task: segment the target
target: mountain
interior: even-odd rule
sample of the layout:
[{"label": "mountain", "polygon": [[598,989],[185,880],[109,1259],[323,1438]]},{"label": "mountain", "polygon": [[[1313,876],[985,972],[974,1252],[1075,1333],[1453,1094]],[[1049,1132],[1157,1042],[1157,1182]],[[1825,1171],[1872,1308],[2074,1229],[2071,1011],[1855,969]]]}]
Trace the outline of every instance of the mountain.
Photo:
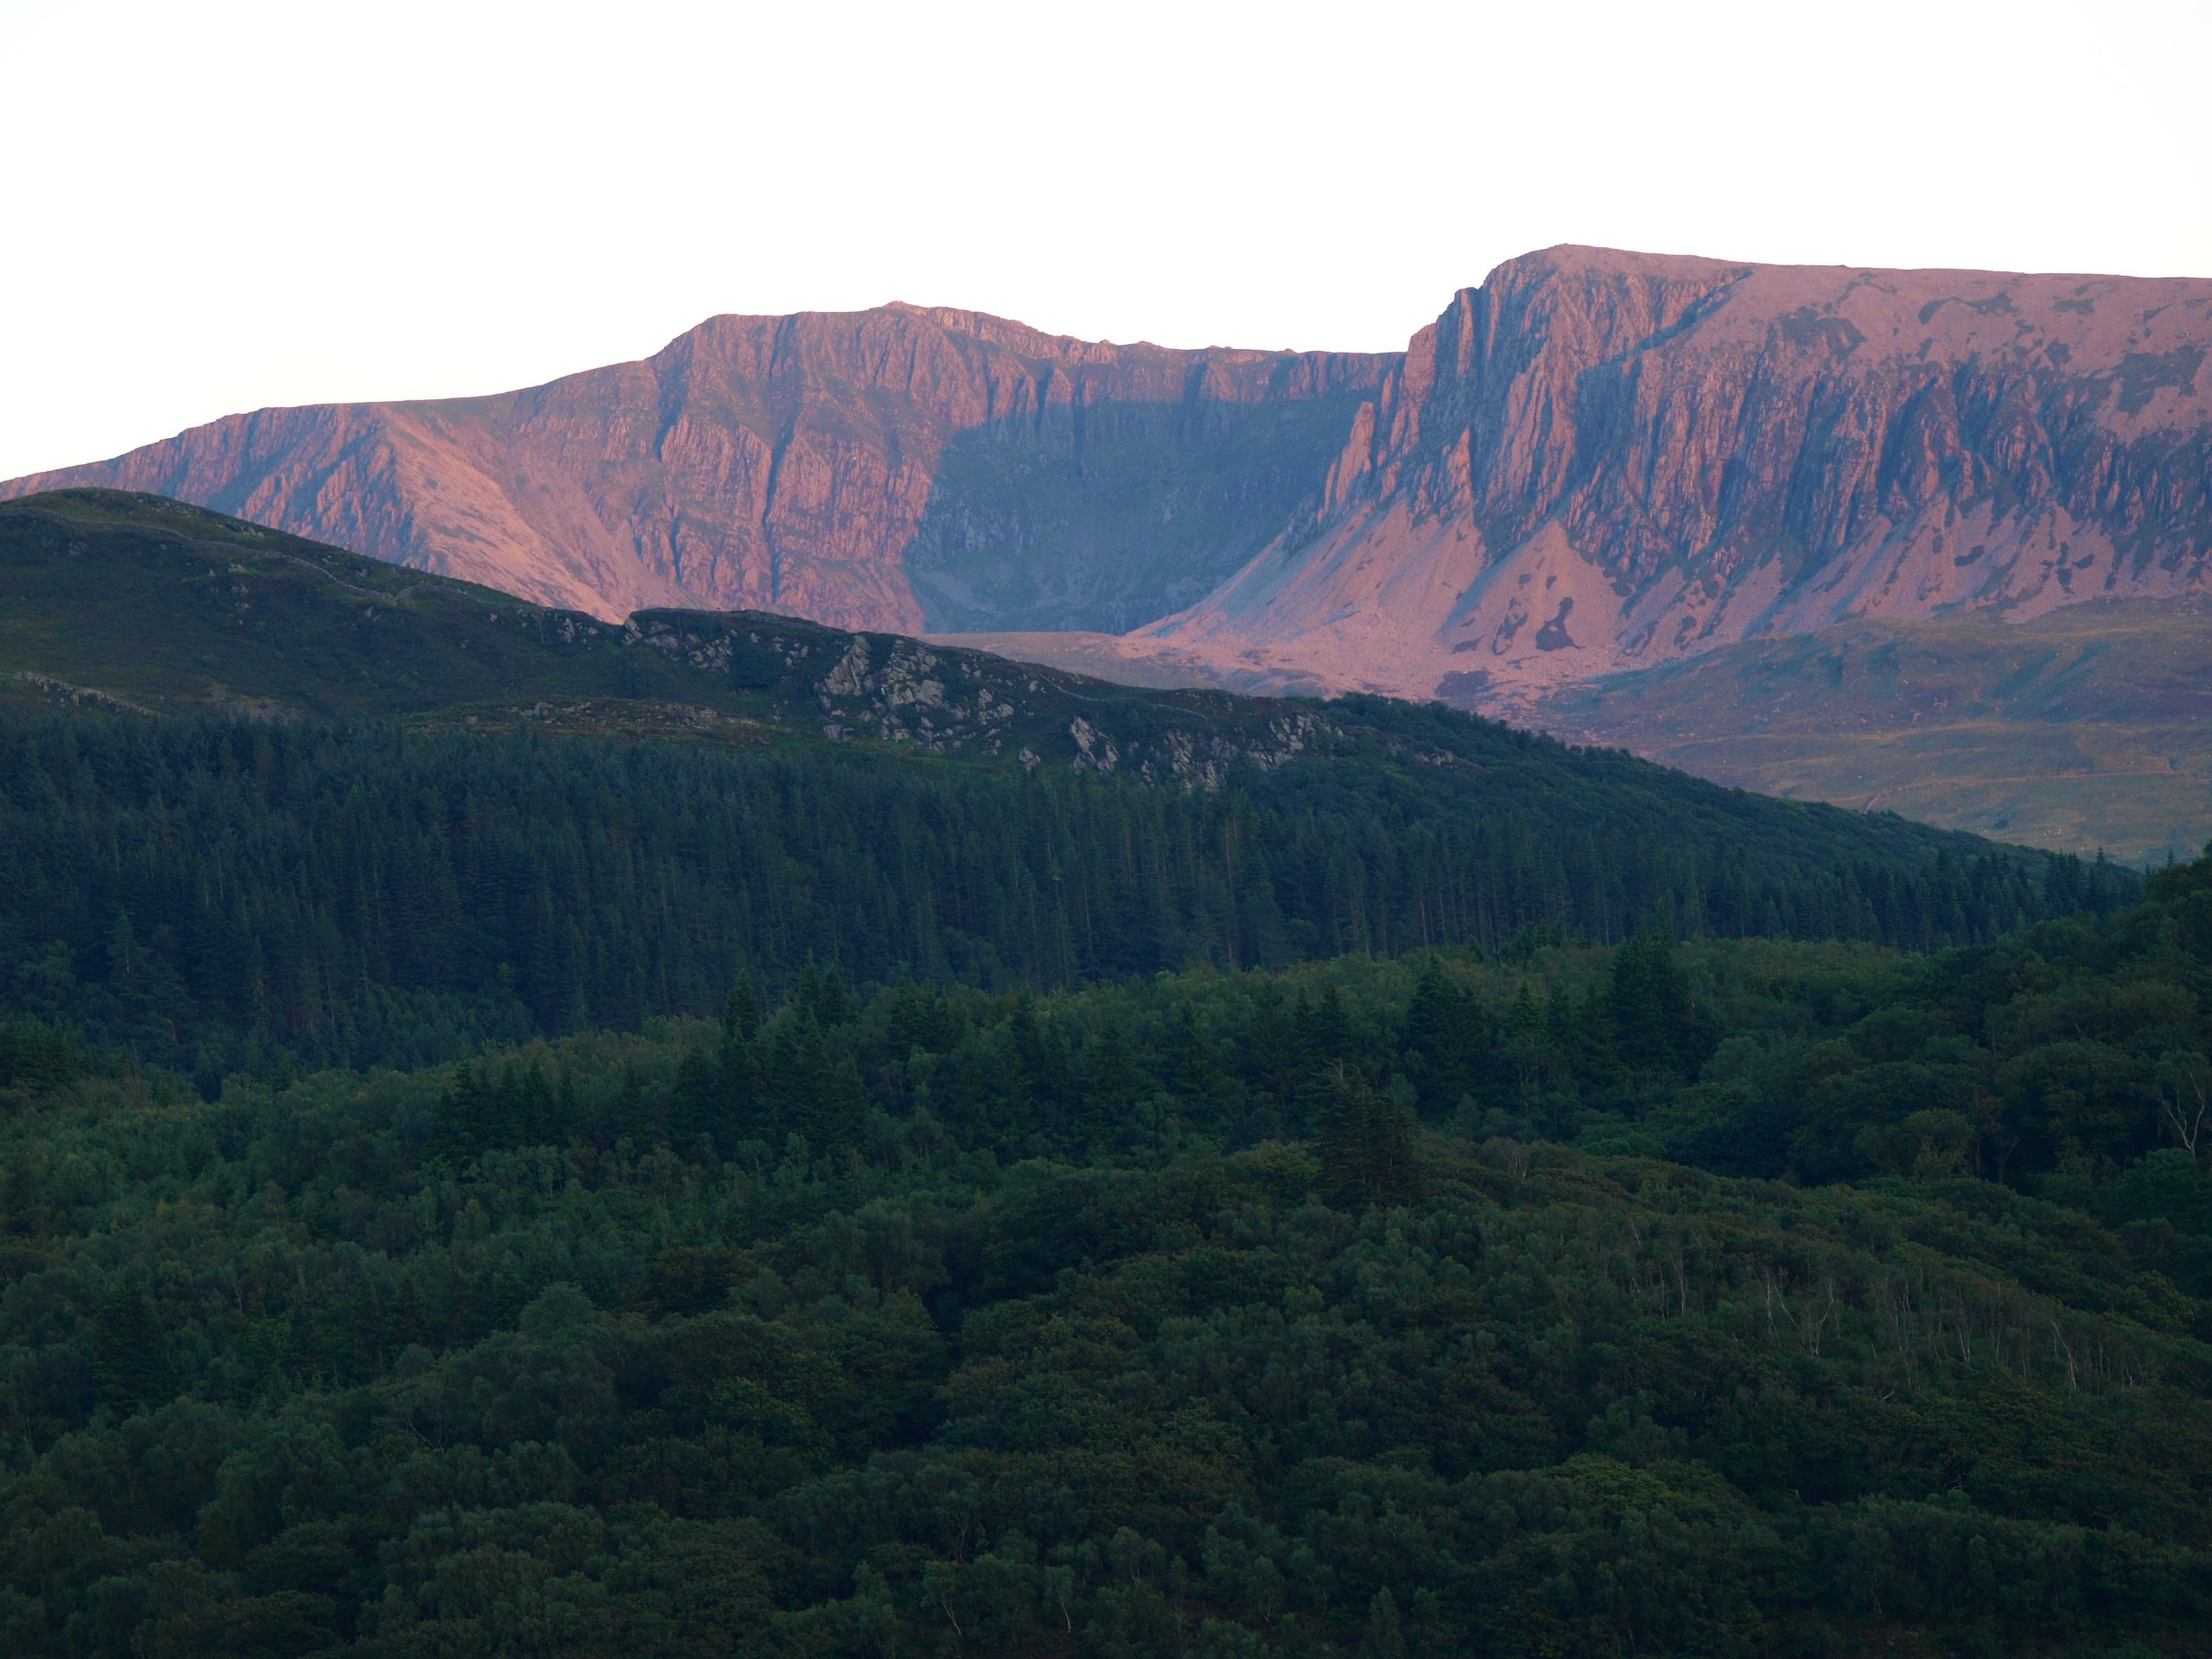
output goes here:
[{"label": "mountain", "polygon": [[[1954,689],[2040,647],[1953,623],[2027,624],[2083,606],[2082,649],[2114,603],[2174,604],[2212,594],[2212,281],[1785,267],[1562,246],[1506,262],[1394,355],[1173,350],[1071,340],[971,312],[893,305],[863,313],[709,320],[652,358],[486,398],[268,410],[228,418],[110,461],[0,485],[0,499],[73,485],[145,490],[613,623],[646,610],[755,610],[947,641],[1134,683],[1309,696],[1356,690],[1446,702],[1675,761],[1726,781],[1906,810],[2070,850],[2186,849],[2212,825],[2190,740],[2128,677],[2134,643],[2104,639],[2099,703],[2012,724],[1981,717],[1881,746],[1882,715],[1805,690],[1788,741],[1756,706],[1730,703],[1748,659],[1768,691],[1783,664],[1853,656],[1883,627],[1926,622],[1910,654],[1928,677]],[[2192,604],[2156,621],[2161,652],[2212,649]],[[1694,683],[1622,679],[1741,645]]]},{"label": "mountain", "polygon": [[1170,349],[1069,340],[975,313],[893,305],[867,313],[709,320],[652,358],[487,398],[269,410],[219,421],[111,461],[13,481],[0,495],[87,483],[168,494],[370,555],[615,619],[652,606],[771,609],[850,626],[916,631],[1135,631],[1116,654],[1509,709],[1563,683],[1849,619],[1990,610],[2018,620],[2084,599],[2202,592],[2212,541],[2212,398],[2198,387],[2212,328],[2212,282],[1780,267],[1563,246],[1507,262],[1392,356]]},{"label": "mountain", "polygon": [[1265,664],[1337,683],[1510,708],[1539,688],[1689,655],[1749,637],[1808,632],[1839,620],[1989,610],[2018,620],[2092,597],[2159,597],[2205,591],[2212,543],[2212,385],[2198,390],[2212,326],[2212,282],[1777,267],[1566,248],[1508,262],[1422,332],[1361,411],[1319,495],[1269,549],[1204,601],[1144,635],[1200,660]]},{"label": "mountain", "polygon": [[616,620],[651,607],[775,610],[843,626],[893,629],[1019,626],[1128,628],[1198,600],[1270,541],[1329,462],[1359,401],[1374,396],[1391,358],[1128,346],[1061,339],[976,313],[894,305],[858,314],[711,319],[649,359],[491,397],[267,410],[229,417],[117,459],[0,485],[0,498],[86,484],[168,495],[373,556]]}]

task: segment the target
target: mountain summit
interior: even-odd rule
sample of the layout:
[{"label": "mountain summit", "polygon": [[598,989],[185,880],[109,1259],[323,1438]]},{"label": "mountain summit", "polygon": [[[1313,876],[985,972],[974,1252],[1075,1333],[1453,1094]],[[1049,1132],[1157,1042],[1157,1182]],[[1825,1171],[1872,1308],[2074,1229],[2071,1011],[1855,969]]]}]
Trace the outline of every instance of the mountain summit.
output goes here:
[{"label": "mountain summit", "polygon": [[650,359],[485,398],[267,410],[227,418],[113,460],[0,485],[0,496],[86,484],[158,492],[372,555],[615,618],[645,606],[772,608],[847,626],[939,632],[1080,630],[1128,635],[1112,652],[1325,689],[1363,688],[1509,709],[1567,683],[1856,617],[1909,618],[1981,609],[2022,620],[2082,600],[2204,592],[2212,539],[2212,399],[2200,385],[2212,332],[2212,281],[1771,266],[1564,246],[1509,260],[1395,354],[1287,353],[1080,342],[972,312],[895,305],[862,313],[711,319]]}]

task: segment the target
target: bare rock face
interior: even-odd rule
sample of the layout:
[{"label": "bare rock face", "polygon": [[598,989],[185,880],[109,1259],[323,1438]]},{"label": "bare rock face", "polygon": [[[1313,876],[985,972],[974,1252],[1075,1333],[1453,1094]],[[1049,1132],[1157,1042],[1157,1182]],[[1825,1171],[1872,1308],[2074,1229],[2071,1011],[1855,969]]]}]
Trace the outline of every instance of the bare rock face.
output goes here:
[{"label": "bare rock face", "polygon": [[1359,410],[1309,510],[1219,592],[1141,637],[1189,660],[1267,664],[1334,683],[1507,708],[1548,686],[1676,658],[1753,635],[1803,632],[1847,616],[1916,616],[1987,608],[2022,620],[2079,599],[2203,591],[2212,546],[2212,282],[1771,267],[1564,247],[1514,260],[1454,301]]},{"label": "bare rock face", "polygon": [[978,314],[896,306],[856,314],[711,319],[652,358],[488,398],[266,410],[223,420],[111,461],[0,485],[0,497],[86,483],[166,493],[375,556],[616,619],[648,607],[772,609],[850,627],[932,632],[1080,629],[1122,636],[1116,652],[1236,682],[1382,690],[1510,709],[1575,681],[1850,619],[1986,611],[2023,620],[2079,600],[2204,592],[2212,545],[2212,282],[1783,267],[1563,247],[1507,262],[1395,355],[1170,350],[1060,339]]},{"label": "bare rock face", "polygon": [[1394,358],[1114,346],[1054,337],[980,314],[895,305],[865,313],[711,319],[652,358],[487,398],[261,410],[219,421],[113,460],[0,485],[0,498],[71,485],[106,485],[168,495],[385,558],[615,619],[647,606],[765,608],[855,627],[1132,626],[1197,601],[1273,538]]}]

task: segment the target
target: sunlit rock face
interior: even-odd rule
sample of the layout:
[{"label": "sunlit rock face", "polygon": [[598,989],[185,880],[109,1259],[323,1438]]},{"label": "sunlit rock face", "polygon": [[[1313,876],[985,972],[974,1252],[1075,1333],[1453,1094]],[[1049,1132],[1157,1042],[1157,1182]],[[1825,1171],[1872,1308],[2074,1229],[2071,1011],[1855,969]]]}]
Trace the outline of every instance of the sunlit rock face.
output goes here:
[{"label": "sunlit rock face", "polygon": [[2212,541],[2212,282],[1764,266],[1567,247],[1509,261],[1393,355],[1180,350],[1076,341],[975,313],[896,305],[863,313],[709,320],[652,358],[486,398],[264,410],[228,418],[111,461],[16,481],[0,493],[93,483],[164,493],[346,547],[614,618],[645,606],[767,608],[844,626],[913,632],[1082,630],[1128,636],[1116,652],[1315,689],[1364,687],[1508,709],[1574,681],[1856,617],[1917,617],[1983,609],[2024,620],[2080,600],[2202,592]]},{"label": "sunlit rock face", "polygon": [[217,422],[108,461],[14,481],[0,496],[73,483],[111,485],[166,494],[386,558],[615,619],[647,605],[766,608],[844,626],[899,629],[1019,626],[1128,628],[1198,601],[1274,538],[1327,464],[1358,401],[1374,396],[1395,357],[1156,348],[1070,340],[976,313],[893,305],[866,313],[713,318],[651,358],[486,398],[266,410]]},{"label": "sunlit rock face", "polygon": [[1986,607],[2025,619],[2080,599],[2202,591],[2212,538],[2212,381],[2202,367],[2212,332],[2212,282],[1751,266],[1567,247],[1512,261],[1457,298],[1360,408],[1306,517],[1208,601],[1149,632],[1199,657],[1234,645],[1341,683],[1458,691],[1473,702],[1688,655],[1752,635],[1806,632],[1848,616],[1921,616]]}]

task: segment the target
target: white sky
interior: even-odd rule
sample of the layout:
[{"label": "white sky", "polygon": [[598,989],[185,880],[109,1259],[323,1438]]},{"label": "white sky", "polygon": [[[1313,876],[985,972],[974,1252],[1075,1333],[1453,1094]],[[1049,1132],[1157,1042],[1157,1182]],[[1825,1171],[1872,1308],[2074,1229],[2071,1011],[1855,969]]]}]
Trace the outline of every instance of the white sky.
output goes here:
[{"label": "white sky", "polygon": [[1766,260],[2212,276],[2212,0],[1590,5],[1338,3],[875,4],[493,6],[0,0],[0,477],[107,455],[230,411],[270,404],[486,392],[650,352],[711,313],[856,308],[893,298],[988,309],[1061,333],[1171,344],[1391,349],[1504,257],[1564,241]]}]

